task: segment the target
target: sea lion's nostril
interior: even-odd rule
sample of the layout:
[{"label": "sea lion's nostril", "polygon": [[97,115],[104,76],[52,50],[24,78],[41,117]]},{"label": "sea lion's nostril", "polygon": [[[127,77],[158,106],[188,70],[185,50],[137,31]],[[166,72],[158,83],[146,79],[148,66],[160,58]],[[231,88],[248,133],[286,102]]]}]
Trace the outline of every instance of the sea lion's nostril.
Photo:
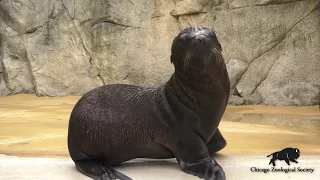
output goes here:
[{"label": "sea lion's nostril", "polygon": [[197,37],[196,35],[196,39],[200,42],[204,42],[206,37],[202,35],[198,35]]}]

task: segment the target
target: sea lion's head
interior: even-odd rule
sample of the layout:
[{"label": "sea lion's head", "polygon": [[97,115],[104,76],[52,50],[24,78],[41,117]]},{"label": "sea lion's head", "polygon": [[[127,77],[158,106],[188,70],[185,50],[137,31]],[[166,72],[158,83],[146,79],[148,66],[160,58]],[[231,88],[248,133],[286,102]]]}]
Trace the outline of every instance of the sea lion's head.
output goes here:
[{"label": "sea lion's head", "polygon": [[222,68],[221,64],[222,65],[226,65],[224,63],[223,57],[221,53],[222,49],[214,31],[200,26],[193,27],[187,28],[180,32],[178,36],[173,40],[171,51],[171,61],[174,65],[176,70],[180,73],[186,74],[198,77],[204,77],[212,76],[213,72],[218,70]]}]

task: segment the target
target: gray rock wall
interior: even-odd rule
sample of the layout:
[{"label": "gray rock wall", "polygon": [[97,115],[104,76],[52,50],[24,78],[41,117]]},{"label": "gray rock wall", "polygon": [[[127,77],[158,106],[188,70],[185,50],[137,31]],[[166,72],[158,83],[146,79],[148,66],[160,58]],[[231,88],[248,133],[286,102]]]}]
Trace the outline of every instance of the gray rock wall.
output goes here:
[{"label": "gray rock wall", "polygon": [[320,0],[93,0],[0,0],[0,96],[4,96],[18,93],[34,93],[40,96],[52,96],[81,95],[90,90],[103,84],[122,83],[150,86],[166,82],[174,70],[170,60],[170,49],[173,38],[184,28],[194,25],[201,25],[215,30],[221,42],[231,81],[232,95],[229,103],[236,104],[302,105],[312,105],[318,102],[320,94]]}]

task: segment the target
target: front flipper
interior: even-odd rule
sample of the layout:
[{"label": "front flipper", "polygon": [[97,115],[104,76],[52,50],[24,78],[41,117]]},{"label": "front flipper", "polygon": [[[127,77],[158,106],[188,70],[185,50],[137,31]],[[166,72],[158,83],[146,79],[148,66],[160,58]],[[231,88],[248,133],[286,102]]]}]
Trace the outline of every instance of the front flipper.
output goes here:
[{"label": "front flipper", "polygon": [[132,179],[119,172],[115,170],[110,166],[101,164],[101,163],[91,160],[81,160],[75,162],[76,168],[82,173],[96,180],[132,180]]},{"label": "front flipper", "polygon": [[207,147],[211,155],[212,155],[217,152],[224,148],[226,145],[226,141],[223,137],[220,131],[219,130],[218,128],[212,137],[207,144]]},{"label": "front flipper", "polygon": [[225,174],[221,166],[211,157],[206,145],[203,141],[202,138],[195,134],[190,135],[186,135],[182,136],[184,140],[178,140],[178,142],[171,147],[171,151],[172,151],[177,159],[180,166],[183,171],[189,174],[194,175],[206,180],[226,180]]},{"label": "front flipper", "polygon": [[185,163],[181,161],[180,162],[184,168],[183,169],[184,172],[197,176],[206,180],[226,180],[225,174],[222,168],[214,159],[210,158],[206,158],[197,163]]}]

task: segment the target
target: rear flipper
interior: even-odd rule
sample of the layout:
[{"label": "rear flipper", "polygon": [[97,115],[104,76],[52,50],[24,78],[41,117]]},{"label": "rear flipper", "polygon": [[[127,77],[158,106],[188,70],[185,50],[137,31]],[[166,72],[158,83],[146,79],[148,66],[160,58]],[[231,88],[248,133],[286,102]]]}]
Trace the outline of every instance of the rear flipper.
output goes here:
[{"label": "rear flipper", "polygon": [[91,160],[81,160],[75,162],[76,168],[82,173],[96,180],[132,180],[132,179],[119,172],[115,170],[110,166],[101,164],[101,163]]}]

